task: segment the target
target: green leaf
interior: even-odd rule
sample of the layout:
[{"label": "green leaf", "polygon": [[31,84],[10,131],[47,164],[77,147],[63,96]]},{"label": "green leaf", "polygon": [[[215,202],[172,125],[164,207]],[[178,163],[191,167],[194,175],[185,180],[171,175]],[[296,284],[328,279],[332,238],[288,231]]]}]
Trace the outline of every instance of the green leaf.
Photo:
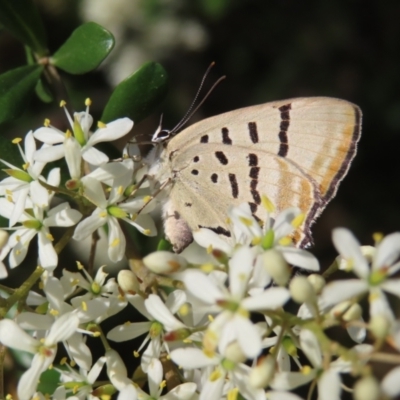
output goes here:
[{"label": "green leaf", "polygon": [[54,392],[57,388],[60,380],[60,372],[54,369],[48,369],[41,374],[39,382],[37,389],[41,393],[50,395],[54,393]]},{"label": "green leaf", "polygon": [[150,62],[145,64],[137,71],[118,85],[112,94],[102,114],[101,120],[106,123],[121,117],[130,117],[136,124],[153,112],[155,107],[163,100],[167,92],[167,74],[161,64]]},{"label": "green leaf", "polygon": [[41,77],[37,83],[36,88],[35,86],[35,91],[37,95],[43,102],[48,103],[52,102],[54,99],[54,97],[47,82]]},{"label": "green leaf", "polygon": [[41,18],[37,9],[32,0],[0,0],[0,23],[8,30],[19,40],[35,51],[38,55],[42,56],[46,55],[47,49],[47,40],[45,30]]},{"label": "green leaf", "polygon": [[98,67],[102,61],[106,58],[111,51],[115,43],[113,35],[107,30],[101,26],[93,22],[88,22],[75,29],[71,35],[66,41],[55,53],[51,58],[50,62],[59,68],[71,74],[84,74]]},{"label": "green leaf", "polygon": [[19,116],[24,111],[39,80],[43,67],[39,65],[32,65],[17,68],[0,75],[0,123],[11,120]]}]

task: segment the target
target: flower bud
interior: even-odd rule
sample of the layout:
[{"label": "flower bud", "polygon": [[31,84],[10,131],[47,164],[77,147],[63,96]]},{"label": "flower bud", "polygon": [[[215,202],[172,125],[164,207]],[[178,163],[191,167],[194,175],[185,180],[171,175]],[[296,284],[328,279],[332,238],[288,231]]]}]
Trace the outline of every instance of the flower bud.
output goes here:
[{"label": "flower bud", "polygon": [[245,362],[246,358],[246,356],[243,352],[237,341],[235,341],[231,343],[225,348],[224,355],[226,358],[236,363],[241,363]]},{"label": "flower bud", "polygon": [[320,294],[322,290],[326,283],[326,282],[322,275],[316,274],[312,274],[307,277],[307,278],[313,287],[316,294]]},{"label": "flower bud", "polygon": [[275,365],[276,364],[275,360],[272,356],[268,356],[259,360],[256,366],[251,369],[249,376],[249,382],[252,387],[260,389],[266,387],[270,383],[274,376],[276,370]]},{"label": "flower bud", "polygon": [[125,293],[136,294],[140,289],[140,285],[136,276],[132,271],[128,270],[123,270],[119,271],[117,279],[118,283],[121,288]]},{"label": "flower bud", "polygon": [[285,286],[289,280],[291,275],[290,267],[284,258],[281,252],[273,248],[272,249],[265,251],[262,255],[263,266],[276,283],[281,286]]},{"label": "flower bud", "polygon": [[379,399],[380,395],[380,391],[379,384],[376,378],[372,376],[365,376],[360,379],[355,383],[354,388],[353,396],[354,400],[375,400]]},{"label": "flower bud", "polygon": [[369,323],[369,328],[370,332],[374,335],[374,337],[378,339],[385,339],[390,329],[390,322],[386,316],[377,314],[377,315],[372,316],[372,317]]},{"label": "flower bud", "polygon": [[160,274],[168,274],[175,273],[181,271],[187,267],[187,262],[185,258],[176,254],[170,252],[164,251],[157,251],[150,254],[143,258],[143,262],[148,269],[155,273]]},{"label": "flower bud", "polygon": [[296,276],[298,277],[294,277],[290,283],[289,288],[292,298],[294,301],[300,304],[308,302],[311,302],[315,300],[315,293],[313,287],[306,277],[300,276]]},{"label": "flower bud", "polygon": [[8,241],[9,235],[7,231],[0,229],[0,249],[4,248],[6,245]]}]

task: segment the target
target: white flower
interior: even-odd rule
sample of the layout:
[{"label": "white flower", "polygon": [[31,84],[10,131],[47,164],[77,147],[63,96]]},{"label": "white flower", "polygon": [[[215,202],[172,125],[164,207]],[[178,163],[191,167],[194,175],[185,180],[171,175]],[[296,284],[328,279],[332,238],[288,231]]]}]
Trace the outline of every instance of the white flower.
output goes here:
[{"label": "white flower", "polygon": [[203,386],[200,390],[199,400],[220,400],[222,395],[238,389],[244,398],[248,400],[265,400],[265,395],[264,390],[253,388],[249,383],[249,375],[251,368],[243,363],[232,360],[215,353],[211,355],[197,348],[180,348],[171,351],[171,358],[178,366],[188,370],[198,369],[202,370],[201,379]]},{"label": "white flower", "polygon": [[148,394],[138,387],[138,396],[140,400],[168,400],[172,399],[183,400],[191,400],[196,390],[197,385],[192,382],[183,383],[175,387],[165,395],[160,395],[165,385],[165,381],[163,381],[163,368],[161,363],[158,359],[154,358],[150,361],[147,372],[149,388],[149,394]]},{"label": "white flower", "polygon": [[[84,180],[84,190],[85,196],[97,206],[91,215],[79,223],[75,230],[73,238],[76,240],[82,240],[104,225],[108,224],[108,257],[114,262],[120,261],[124,257],[126,242],[124,234],[119,224],[118,219],[122,220],[133,226],[142,233],[151,236],[156,235],[156,230],[154,222],[150,216],[145,214],[147,211],[143,210],[141,214],[136,216],[132,219],[129,213],[133,214],[146,205],[145,198],[138,198],[122,203],[126,196],[124,194],[125,187],[116,183],[112,188],[108,198],[105,197],[104,191],[100,182],[92,178],[88,178]],[[150,202],[149,210],[154,204],[154,202]]]},{"label": "white flower", "polygon": [[[71,395],[76,396],[77,399],[81,399],[83,400],[92,398],[91,393],[95,388],[93,385],[98,377],[106,361],[106,357],[103,356],[99,358],[89,371],[81,368],[79,372],[73,369],[67,364],[65,364],[66,370],[55,368],[60,374],[60,379],[64,386],[68,388],[65,394],[69,393]],[[65,383],[69,383],[66,386]]]},{"label": "white flower", "polygon": [[109,159],[107,155],[93,147],[96,143],[113,141],[120,138],[128,133],[132,129],[133,123],[129,118],[122,118],[107,124],[99,123],[99,127],[95,133],[91,134],[90,129],[94,120],[89,113],[89,107],[90,101],[86,101],[87,108],[85,112],[74,113],[74,120],[64,107],[73,134],[73,138],[70,132],[65,133],[52,126],[48,123],[44,127],[37,129],[34,133],[34,137],[43,142],[52,146],[48,148],[38,150],[35,155],[35,160],[46,162],[50,162],[65,157],[72,177],[76,180],[80,175],[80,156],[90,164],[97,166],[107,162]]},{"label": "white flower", "polygon": [[250,312],[273,309],[283,306],[290,297],[288,290],[283,288],[274,287],[261,292],[251,297],[247,296],[249,280],[251,276],[254,257],[252,249],[245,247],[240,247],[229,262],[229,285],[227,289],[223,282],[219,282],[197,270],[187,270],[183,276],[183,280],[188,291],[205,305],[210,313],[219,313],[207,329],[203,342],[207,350],[213,351],[217,344],[221,354],[232,341],[237,340],[242,350],[247,357],[252,358],[256,357],[261,350],[261,340],[260,333],[250,319]]},{"label": "white flower", "polygon": [[[216,233],[206,228],[202,228],[193,232],[194,239],[199,245],[208,249],[218,249],[231,256],[235,249],[240,245],[248,246],[253,245],[258,255],[255,265],[252,282],[255,289],[263,288],[271,282],[271,278],[268,272],[268,266],[264,265],[267,260],[262,254],[267,250],[272,248],[281,253],[285,261],[290,264],[311,271],[319,271],[319,264],[316,258],[310,253],[302,249],[296,248],[293,244],[290,236],[293,232],[300,224],[303,216],[298,208],[289,208],[278,214],[275,220],[271,218],[269,212],[262,229],[257,220],[253,217],[250,207],[248,203],[244,203],[236,207],[232,207],[229,212],[230,230],[232,234],[232,239],[231,243],[226,242]],[[263,195],[263,201],[268,208],[269,201]]]},{"label": "white flower", "polygon": [[[291,372],[285,371],[277,372],[273,380],[270,385],[274,390],[291,390],[297,387],[305,384],[317,378],[318,392],[318,398],[321,400],[340,400],[341,386],[341,380],[340,373],[349,373],[353,367],[350,361],[339,358],[333,361],[328,364],[323,358],[320,346],[316,337],[310,330],[302,329],[299,336],[301,349],[307,357],[313,368],[308,366],[304,367],[301,372]],[[357,345],[352,348],[355,352],[363,355],[360,359],[362,364],[367,359],[366,355],[372,351],[372,346],[368,345]]]},{"label": "white flower", "polygon": [[[11,227],[15,225],[26,207],[27,199],[31,189],[31,183],[39,179],[45,181],[47,180],[40,175],[46,164],[45,162],[34,161],[34,155],[36,151],[36,143],[31,130],[25,137],[24,142],[25,153],[22,149],[18,140],[13,140],[17,144],[24,163],[22,169],[15,166],[2,159],[0,161],[10,168],[7,172],[10,176],[4,179],[0,183],[0,196],[6,196],[7,199],[15,205],[9,218],[9,226]],[[58,187],[60,180],[60,168],[54,168],[49,173],[47,181],[50,185]],[[42,148],[48,147],[46,144]]]},{"label": "white flower", "polygon": [[64,315],[54,322],[43,341],[38,340],[33,338],[18,326],[14,321],[7,319],[0,321],[0,342],[4,345],[15,349],[30,352],[34,355],[31,366],[21,377],[18,384],[18,398],[21,400],[29,400],[35,391],[41,373],[47,369],[53,361],[56,355],[57,349],[57,343],[66,340],[75,333],[79,323],[79,319],[75,313],[71,312]]},{"label": "white flower", "polygon": [[[22,225],[12,228],[15,232],[9,238],[8,245],[11,249],[9,260],[11,269],[16,267],[25,259],[30,241],[38,234],[39,261],[42,267],[52,270],[58,265],[58,257],[52,244],[53,238],[49,230],[50,227],[67,227],[75,225],[81,219],[81,214],[78,210],[71,209],[68,203],[62,203],[50,210],[50,200],[52,196],[47,191],[38,181],[33,181],[30,188],[31,193],[30,198],[32,203],[33,215],[25,211],[19,218]],[[13,210],[13,205],[4,198],[0,198],[0,215],[6,218],[10,218]]]},{"label": "white flower", "polygon": [[[149,345],[143,354],[141,363],[142,369],[146,372],[151,359],[159,357],[163,347],[168,346],[162,339],[165,333],[188,328],[181,322],[174,315],[186,301],[186,296],[184,292],[180,290],[176,290],[169,295],[165,303],[156,295],[150,295],[145,301],[138,295],[126,295],[133,306],[150,321],[146,322],[139,322],[120,325],[110,330],[107,335],[108,339],[118,342],[130,340],[148,332],[148,334],[140,346],[139,351],[150,341]],[[169,347],[166,347],[167,352]]]},{"label": "white flower", "polygon": [[332,282],[326,285],[322,292],[321,297],[322,301],[326,304],[334,305],[349,299],[363,294],[369,292],[370,314],[372,316],[379,314],[386,316],[389,320],[394,321],[394,316],[384,292],[388,292],[400,298],[400,278],[390,278],[390,276],[395,274],[400,268],[400,263],[398,260],[400,253],[400,233],[394,233],[387,236],[378,244],[376,252],[373,256],[372,262],[370,268],[368,259],[364,257],[360,248],[360,244],[349,230],[342,228],[338,228],[333,231],[333,241],[342,258],[346,260],[353,268],[353,272],[357,275],[359,279],[353,279],[337,281]]}]

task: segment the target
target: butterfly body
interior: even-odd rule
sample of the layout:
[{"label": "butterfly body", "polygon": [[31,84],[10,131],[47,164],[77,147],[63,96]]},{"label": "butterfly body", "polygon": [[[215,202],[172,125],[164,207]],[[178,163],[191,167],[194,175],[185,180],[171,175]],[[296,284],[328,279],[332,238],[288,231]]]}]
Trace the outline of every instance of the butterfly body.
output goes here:
[{"label": "butterfly body", "polygon": [[176,251],[180,251],[192,241],[191,232],[202,227],[211,229],[229,242],[231,236],[227,222],[228,207],[247,202],[256,218],[262,221],[266,218],[266,211],[261,204],[261,199],[264,194],[275,204],[277,212],[296,205],[307,217],[297,233],[299,245],[304,245],[310,241],[310,226],[336,192],[338,185],[345,175],[356,152],[356,147],[360,134],[361,113],[358,107],[346,101],[329,98],[316,97],[292,99],[243,108],[206,119],[190,126],[175,136],[164,141],[160,140],[146,159],[149,166],[149,174],[160,186],[165,183],[163,215],[166,234]]}]

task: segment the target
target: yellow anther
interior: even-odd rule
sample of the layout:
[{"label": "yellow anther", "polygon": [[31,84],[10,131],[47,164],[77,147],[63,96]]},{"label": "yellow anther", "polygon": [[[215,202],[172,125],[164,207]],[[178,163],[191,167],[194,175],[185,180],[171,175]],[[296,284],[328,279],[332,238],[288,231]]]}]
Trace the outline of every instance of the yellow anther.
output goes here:
[{"label": "yellow anther", "polygon": [[60,361],[60,365],[65,365],[67,362],[67,357],[63,357]]},{"label": "yellow anther", "polygon": [[211,244],[207,247],[207,249],[206,250],[208,254],[211,254],[213,250],[213,248]]},{"label": "yellow anther", "polygon": [[60,107],[65,107],[67,103],[65,102],[67,101],[61,100],[60,103]]},{"label": "yellow anther", "polygon": [[120,195],[122,195],[124,191],[124,189],[122,185],[120,185],[117,189],[117,193]]},{"label": "yellow anther", "polygon": [[29,168],[30,164],[28,161],[26,164],[25,162],[22,166],[24,170],[27,170]]},{"label": "yellow anther", "polygon": [[44,123],[43,123],[45,127],[49,127],[51,122],[50,119],[46,118],[44,121]]},{"label": "yellow anther", "polygon": [[12,141],[13,144],[17,144],[21,142],[22,140],[22,138],[17,137],[19,138],[14,138]]},{"label": "yellow anther", "polygon": [[99,213],[99,215],[102,219],[103,218],[107,217],[107,212],[105,211],[101,211],[103,212]]},{"label": "yellow anther", "polygon": [[204,263],[206,264],[202,264],[200,268],[203,272],[208,273],[212,272],[214,269],[214,265],[213,265],[210,263]]},{"label": "yellow anther", "polygon": [[81,307],[82,305],[82,310],[85,311],[87,311],[88,307],[87,309],[87,303],[83,301],[82,300]]},{"label": "yellow anther", "polygon": [[298,215],[292,220],[291,225],[295,228],[296,228],[300,227],[303,223],[305,219],[305,214],[302,213]]},{"label": "yellow anther", "polygon": [[143,234],[149,236],[151,234],[151,230],[149,229],[145,229],[143,232]]},{"label": "yellow anther", "polygon": [[86,98],[85,101],[85,105],[87,106],[91,106],[92,102],[90,98]]},{"label": "yellow anther", "polygon": [[249,218],[241,217],[239,217],[239,219],[245,226],[249,227],[253,225],[253,220]]},{"label": "yellow anther", "polygon": [[98,128],[103,129],[101,128],[106,128],[107,126],[106,124],[101,121],[98,121],[97,126]]},{"label": "yellow anther", "polygon": [[120,240],[119,238],[115,238],[110,245],[110,247],[115,247],[119,245],[120,241]]},{"label": "yellow anther", "polygon": [[272,202],[266,195],[262,195],[261,198],[261,202],[264,208],[270,213],[271,213],[275,211],[275,206]]},{"label": "yellow anther", "polygon": [[311,373],[312,369],[309,365],[306,365],[302,367],[301,372],[302,374],[307,375]]},{"label": "yellow anther", "polygon": [[50,240],[50,241],[54,241],[54,237],[49,233],[47,233],[46,236],[46,238]]},{"label": "yellow anther", "polygon": [[375,243],[375,245],[379,244],[382,240],[384,236],[382,232],[376,232],[372,235],[373,237],[373,239]]},{"label": "yellow anther", "polygon": [[76,261],[76,263],[78,270],[83,270],[84,268],[83,264],[79,261]]},{"label": "yellow anther", "polygon": [[137,351],[133,351],[133,354],[135,358],[139,358],[140,357],[140,353]]},{"label": "yellow anther", "polygon": [[279,241],[279,244],[283,246],[287,246],[291,244],[292,244],[292,239],[288,236],[284,236],[286,237],[282,237]]},{"label": "yellow anther", "polygon": [[212,372],[209,376],[209,380],[213,382],[213,381],[217,381],[220,377],[221,376],[221,372],[218,370],[216,370]]}]

